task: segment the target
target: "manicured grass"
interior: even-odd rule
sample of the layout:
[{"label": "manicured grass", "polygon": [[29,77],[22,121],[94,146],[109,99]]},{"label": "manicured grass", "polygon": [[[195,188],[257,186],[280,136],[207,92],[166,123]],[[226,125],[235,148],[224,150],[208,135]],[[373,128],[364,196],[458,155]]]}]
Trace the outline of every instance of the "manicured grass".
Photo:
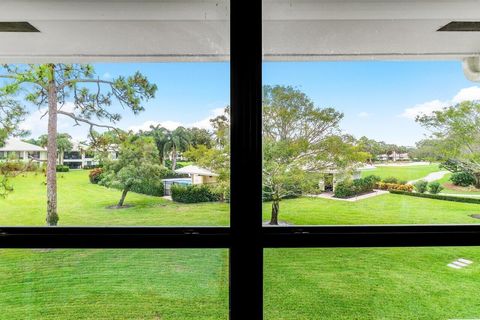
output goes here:
[{"label": "manicured grass", "polygon": [[207,320],[228,319],[228,250],[162,250],[76,250],[56,250],[2,249],[0,253],[0,318],[11,320],[30,319],[41,320],[46,319],[71,320],[93,319],[97,320],[124,319],[159,319],[164,320],[189,319],[193,320],[200,319]]},{"label": "manicured grass", "polygon": [[[344,225],[383,224],[431,224],[480,223],[480,221],[469,216],[480,213],[480,205],[420,198],[391,194],[386,194],[354,202],[338,201],[319,198],[301,198],[281,201],[279,219],[295,225],[333,225],[337,224]],[[264,203],[264,220],[267,221],[270,217],[271,203]]]},{"label": "manicured grass", "polygon": [[[0,253],[0,318],[17,320],[24,319],[184,319],[228,319],[228,250],[58,250],[2,249]],[[478,278],[480,274],[480,250],[476,248],[398,248],[390,249],[265,249],[265,318],[269,320],[286,319],[438,319],[480,317]],[[59,201],[60,225],[228,225],[229,205],[219,203],[179,204],[159,198],[132,193],[127,196],[127,204],[133,204],[132,208],[119,210],[105,209],[118,201],[121,192],[88,183],[86,170],[59,174]],[[316,198],[300,198],[281,201],[279,219],[296,225],[375,224],[478,223],[469,215],[480,212],[480,205],[387,194],[356,202],[347,202]],[[15,192],[0,201],[0,225],[44,225],[45,205],[44,176],[30,174],[14,180]],[[445,265],[460,257],[473,260],[474,264],[462,270],[450,269]],[[268,220],[271,203],[264,203],[264,220]]]},{"label": "manicured grass", "polygon": [[[478,281],[480,274],[480,248],[461,248],[430,248],[322,249],[265,249],[265,318],[271,320],[356,319],[420,319],[429,320],[452,319],[480,319],[480,306],[478,299],[480,292]],[[446,265],[459,258],[464,258],[474,261],[472,265],[460,270],[450,268]]]},{"label": "manicured grass", "polygon": [[382,179],[390,177],[395,177],[400,180],[409,181],[413,180],[420,179],[426,176],[430,173],[440,171],[438,164],[432,164],[428,165],[404,166],[377,166],[376,169],[362,171],[362,177],[370,175],[376,175],[381,177]]},{"label": "manicured grass", "polygon": [[[91,184],[88,179],[88,171],[81,170],[58,174],[58,198],[59,226],[135,226],[170,225],[189,226],[200,225],[205,226],[220,225],[224,226],[229,225],[229,205],[216,203],[188,204],[175,203],[161,198],[137,194],[132,192],[127,195],[126,203],[134,207],[123,209],[107,209],[108,206],[115,205],[120,198],[120,191]],[[5,199],[0,199],[0,225],[6,226],[35,225],[40,226],[45,225],[46,203],[46,196],[45,177],[41,174],[28,174],[24,176],[17,176],[13,181],[15,190]]]}]

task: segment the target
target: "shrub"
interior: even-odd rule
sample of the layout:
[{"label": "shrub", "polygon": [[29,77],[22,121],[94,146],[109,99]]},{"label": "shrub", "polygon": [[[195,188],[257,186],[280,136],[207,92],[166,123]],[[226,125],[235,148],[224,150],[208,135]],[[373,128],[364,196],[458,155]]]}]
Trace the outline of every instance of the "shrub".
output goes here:
[{"label": "shrub", "polygon": [[466,172],[457,172],[453,173],[450,179],[454,185],[467,187],[475,183],[475,179],[474,178],[470,173]]},{"label": "shrub", "polygon": [[9,161],[1,163],[0,164],[0,170],[2,173],[11,172],[20,171],[24,169],[24,163],[23,163],[19,161]]},{"label": "shrub", "polygon": [[352,183],[346,182],[340,182],[336,184],[334,193],[334,197],[339,198],[346,198],[354,196],[356,193]]},{"label": "shrub", "polygon": [[70,168],[68,166],[64,165],[57,165],[56,167],[56,171],[59,172],[69,172]]},{"label": "shrub", "polygon": [[186,186],[177,184],[171,185],[171,194],[172,200],[176,202],[187,203],[211,202],[215,201],[219,201],[219,195],[213,193],[209,187],[205,185],[190,185]]},{"label": "shrub", "polygon": [[452,196],[435,194],[419,193],[411,193],[403,191],[394,190],[390,190],[390,193],[394,194],[398,194],[412,196],[416,197],[433,199],[449,201],[467,203],[480,204],[480,198],[471,198]]},{"label": "shrub", "polygon": [[409,182],[406,180],[400,180],[399,179],[398,184],[403,185],[405,185]]},{"label": "shrub", "polygon": [[156,196],[164,196],[164,186],[162,181],[160,180],[155,180],[151,179],[153,180],[147,180],[140,184],[136,184],[131,187],[130,191],[147,195]]},{"label": "shrub", "polygon": [[414,183],[414,185],[415,191],[419,193],[425,193],[427,190],[428,182],[424,180],[420,180]]},{"label": "shrub", "polygon": [[388,183],[380,182],[376,184],[376,186],[377,188],[383,190],[398,190],[402,191],[411,192],[413,191],[414,186],[409,184],[400,184]]},{"label": "shrub", "polygon": [[384,179],[383,180],[384,183],[389,183],[398,184],[399,182],[397,178],[395,177],[388,177]]},{"label": "shrub", "polygon": [[101,179],[102,179],[103,169],[101,168],[98,168],[91,170],[89,174],[89,179],[92,184],[98,184]]},{"label": "shrub", "polygon": [[431,182],[428,186],[429,192],[432,194],[437,194],[441,192],[444,189],[439,182]]}]

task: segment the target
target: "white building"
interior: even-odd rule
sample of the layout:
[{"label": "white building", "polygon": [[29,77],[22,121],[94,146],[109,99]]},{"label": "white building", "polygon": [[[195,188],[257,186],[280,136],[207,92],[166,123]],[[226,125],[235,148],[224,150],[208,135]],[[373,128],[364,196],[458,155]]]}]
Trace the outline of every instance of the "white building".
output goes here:
[{"label": "white building", "polygon": [[215,183],[217,180],[218,174],[215,173],[207,169],[203,168],[193,165],[189,165],[182,168],[175,170],[176,173],[181,174],[188,174],[191,179],[191,183],[194,184],[206,184]]},{"label": "white building", "polygon": [[10,139],[6,141],[5,146],[0,148],[0,160],[12,159],[19,160],[26,162],[30,161],[41,162],[46,162],[47,158],[47,149],[39,146],[24,142],[19,139]]}]

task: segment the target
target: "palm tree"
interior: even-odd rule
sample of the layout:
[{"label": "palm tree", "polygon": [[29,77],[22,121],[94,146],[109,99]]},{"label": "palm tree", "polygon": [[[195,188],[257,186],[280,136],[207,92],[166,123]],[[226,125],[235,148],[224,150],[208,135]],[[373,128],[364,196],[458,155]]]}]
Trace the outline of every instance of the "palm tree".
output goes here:
[{"label": "palm tree", "polygon": [[172,131],[166,130],[166,142],[163,148],[165,154],[171,153],[172,157],[172,170],[175,170],[177,160],[178,152],[186,151],[190,144],[190,135],[187,129],[183,127],[178,127]]},{"label": "palm tree", "polygon": [[[71,141],[72,137],[69,134],[65,133],[59,133],[58,132],[56,141],[57,143],[57,151],[59,158],[58,160],[60,165],[63,165],[64,159],[64,153],[67,152],[71,151],[73,149],[73,145]],[[48,135],[41,135],[38,140],[40,145],[40,146],[45,147],[47,146],[48,139]]]},{"label": "palm tree", "polygon": [[149,136],[153,137],[159,153],[159,159],[163,166],[165,166],[165,146],[168,140],[169,130],[159,125],[153,126],[152,124],[150,127],[150,131],[145,132],[146,135]]}]

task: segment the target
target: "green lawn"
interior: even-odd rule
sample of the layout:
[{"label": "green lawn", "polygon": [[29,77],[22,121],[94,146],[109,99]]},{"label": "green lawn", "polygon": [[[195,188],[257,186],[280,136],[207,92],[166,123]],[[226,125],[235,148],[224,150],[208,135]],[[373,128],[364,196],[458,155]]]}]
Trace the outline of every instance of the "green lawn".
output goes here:
[{"label": "green lawn", "polygon": [[379,176],[383,179],[389,177],[395,177],[400,180],[410,181],[422,178],[433,172],[440,171],[438,164],[432,164],[428,165],[402,166],[377,166],[375,169],[362,171],[362,177],[370,175],[375,175]]},{"label": "green lawn", "polygon": [[[228,319],[228,254],[226,250],[56,250],[2,249],[0,253],[0,319],[139,319],[169,320]],[[265,318],[270,320],[287,319],[425,319],[480,318],[478,279],[480,275],[480,248],[398,248],[391,249],[265,249]],[[132,208],[118,210],[106,209],[118,200],[121,192],[89,184],[86,171],[76,171],[59,175],[59,209],[61,225],[228,225],[229,204],[212,203],[185,205],[158,198],[131,193],[126,197]],[[280,220],[296,225],[309,224],[413,224],[436,223],[478,223],[469,215],[480,212],[480,205],[452,202],[388,194],[356,202],[346,202],[315,198],[301,198],[282,201],[280,207]],[[29,175],[14,179],[15,192],[0,201],[0,225],[44,225],[45,203],[45,189],[43,175]],[[463,270],[455,270],[445,266],[456,258],[467,258],[475,262]],[[269,218],[270,203],[264,203],[264,220]]]},{"label": "green lawn", "polygon": [[[480,275],[480,248],[447,248],[337,249],[265,249],[265,304],[266,318],[271,320],[358,319],[420,319],[429,320],[452,319],[480,319],[480,304],[478,300],[480,295],[479,279]],[[472,265],[460,270],[450,268],[446,265],[459,258],[464,258],[474,261]]]},{"label": "green lawn", "polygon": [[[60,221],[59,226],[124,226],[181,225],[196,226],[229,225],[229,204],[206,203],[191,205],[174,203],[161,198],[131,193],[127,195],[126,203],[134,206],[126,209],[107,209],[108,206],[115,205],[120,198],[120,191],[90,184],[88,178],[88,171],[74,171],[58,175],[58,200]],[[13,183],[15,190],[5,199],[0,199],[0,225],[6,226],[45,225],[46,201],[46,194],[45,179],[43,175],[28,174],[14,179]]]},{"label": "green lawn", "polygon": [[[119,250],[57,249],[53,250],[3,249],[0,253],[0,301],[1,319],[17,320],[24,319],[60,319],[116,319],[207,320],[228,319],[228,253],[224,250]],[[480,312],[478,279],[480,275],[480,248],[453,248],[297,249],[265,249],[265,270],[264,290],[265,302],[265,320],[365,319],[474,319],[480,317]],[[446,265],[459,258],[465,258],[475,262],[462,270],[451,269]]]},{"label": "green lawn", "polygon": [[[480,213],[480,205],[437,200],[390,194],[386,194],[354,202],[339,201],[317,198],[303,198],[281,201],[280,206],[280,212],[279,219],[295,225],[334,225],[338,224],[345,225],[384,224],[431,224],[480,223],[480,221],[469,216]],[[270,203],[264,203],[264,221],[268,220],[270,212]]]},{"label": "green lawn", "polygon": [[0,253],[0,319],[11,320],[29,319],[42,320],[58,319],[65,320],[157,319],[165,320],[174,319],[211,320],[228,319],[228,259],[226,250],[87,250],[79,249],[71,250],[57,249],[53,250],[3,249]]}]

